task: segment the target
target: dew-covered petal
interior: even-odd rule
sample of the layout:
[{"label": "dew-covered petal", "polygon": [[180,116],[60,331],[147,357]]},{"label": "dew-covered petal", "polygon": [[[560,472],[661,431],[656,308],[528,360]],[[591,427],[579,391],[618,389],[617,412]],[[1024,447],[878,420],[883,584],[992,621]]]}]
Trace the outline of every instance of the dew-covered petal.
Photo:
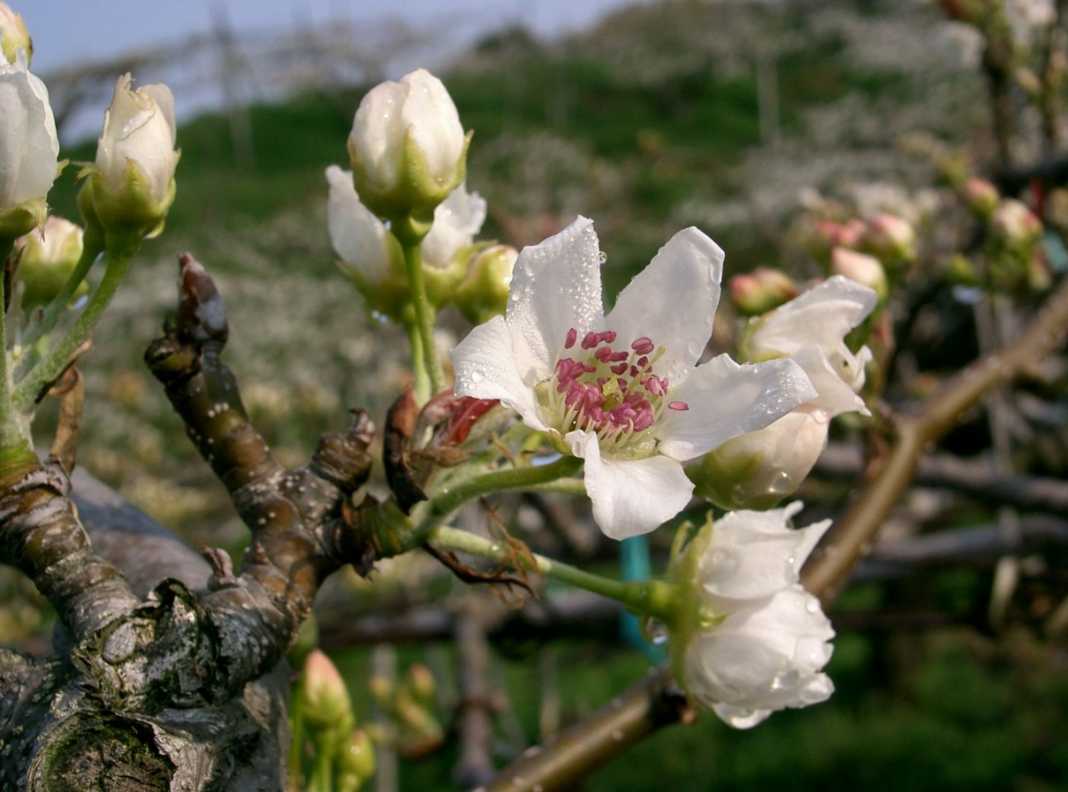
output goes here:
[{"label": "dew-covered petal", "polygon": [[575,455],[585,460],[585,486],[592,503],[594,519],[603,532],[611,538],[620,540],[650,532],[682,510],[690,500],[694,488],[678,462],[661,455],[632,460],[602,458],[596,433],[573,430],[565,438]]},{"label": "dew-covered petal", "polygon": [[455,375],[454,391],[458,395],[486,399],[497,399],[518,412],[526,424],[536,430],[544,432],[547,428],[539,417],[533,390],[523,383],[515,364],[512,335],[503,317],[497,316],[475,328],[455,347],[451,354]]},{"label": "dew-covered petal", "polygon": [[817,393],[801,368],[790,359],[779,359],[757,364],[739,365],[724,353],[696,368],[684,382],[670,390],[668,396],[669,403],[682,402],[688,408],[684,410],[666,409],[656,428],[661,452],[684,462],[710,451],[733,437],[765,427],[803,403],[815,398]]},{"label": "dew-covered petal", "polygon": [[531,385],[550,376],[558,356],[562,350],[569,329],[573,328],[581,335],[603,321],[600,269],[601,255],[598,240],[591,220],[580,216],[564,230],[536,245],[525,247],[520,253],[515,265],[507,309],[507,321],[515,338],[516,365],[524,382]]},{"label": "dew-covered petal", "polygon": [[678,232],[661,248],[649,264],[623,289],[606,320],[606,327],[617,332],[617,336],[625,346],[638,338],[647,337],[666,349],[657,364],[657,373],[673,382],[679,381],[701,356],[712,332],[715,312],[719,301],[724,252],[713,240],[694,226]]},{"label": "dew-covered petal", "polygon": [[461,248],[472,244],[473,238],[481,228],[486,216],[486,201],[476,192],[468,192],[465,184],[461,184],[448,195],[444,201],[435,208],[433,222],[430,230],[420,245],[424,263],[433,267],[445,267]]}]

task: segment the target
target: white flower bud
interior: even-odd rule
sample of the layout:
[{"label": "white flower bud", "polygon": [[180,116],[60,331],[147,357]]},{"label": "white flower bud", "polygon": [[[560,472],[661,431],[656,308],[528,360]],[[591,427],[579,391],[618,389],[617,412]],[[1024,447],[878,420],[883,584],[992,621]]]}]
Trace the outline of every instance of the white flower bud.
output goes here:
[{"label": "white flower bud", "polygon": [[832,274],[842,275],[873,290],[881,299],[886,297],[888,292],[888,285],[885,271],[880,261],[872,256],[840,247],[832,250],[831,267]]},{"label": "white flower bud", "polygon": [[734,276],[730,280],[728,285],[730,296],[737,310],[744,315],[755,316],[765,313],[798,296],[797,286],[790,277],[780,270],[762,267],[758,267],[751,272]]},{"label": "white flower bud", "polygon": [[817,411],[796,410],[784,416],[763,429],[733,438],[686,468],[686,473],[695,484],[695,494],[708,499],[723,509],[753,508],[760,509],[769,508],[796,492],[813,467],[825,447],[830,421]]},{"label": "white flower bud", "polygon": [[804,707],[826,700],[834,690],[832,682],[822,670],[831,657],[834,631],[816,599],[799,584],[800,568],[831,522],[826,520],[795,531],[788,522],[802,508],[799,502],[782,509],[763,512],[749,511],[731,512],[701,530],[672,565],[672,574],[684,593],[691,615],[679,619],[672,632],[671,650],[675,674],[689,694],[734,728],[751,728],[779,709]]},{"label": "white flower bud", "polygon": [[916,233],[911,223],[899,216],[883,212],[870,219],[862,242],[865,248],[888,264],[913,261],[916,256]]},{"label": "white flower bud", "polygon": [[41,80],[24,68],[0,64],[0,238],[15,239],[43,222],[45,215],[45,199],[57,175],[59,146],[53,114],[49,102],[47,89]]},{"label": "white flower bud", "polygon": [[31,39],[22,17],[12,9],[6,3],[0,2],[0,54],[8,63],[25,68],[29,68],[33,50]]},{"label": "white flower bud", "polygon": [[971,209],[978,214],[985,216],[990,215],[996,207],[1000,197],[996,186],[989,181],[978,177],[971,177],[964,184],[962,190],[966,201]]},{"label": "white flower bud", "polygon": [[441,81],[425,70],[420,69],[406,75],[398,82],[387,81],[376,86],[362,100],[356,112],[348,142],[348,149],[358,192],[364,202],[380,216],[398,219],[413,213],[426,215],[464,179],[467,142],[456,107]]},{"label": "white flower bud", "polygon": [[339,258],[339,267],[356,285],[371,307],[394,317],[407,293],[407,285],[403,270],[402,253],[396,240],[385,226],[360,200],[353,185],[352,173],[333,165],[326,169],[326,177],[329,185],[328,212],[328,229],[332,245]]},{"label": "white flower bud", "polygon": [[81,227],[61,217],[49,216],[44,224],[18,240],[17,278],[23,285],[22,307],[27,310],[49,303],[58,296],[82,254],[83,246],[83,231]]},{"label": "white flower bud", "polygon": [[118,79],[111,104],[106,112],[103,131],[99,139],[92,185],[94,210],[103,226],[143,229],[147,232],[157,232],[174,198],[174,176],[180,153],[175,149],[176,133],[173,95],[167,85],[155,84],[136,89],[131,87],[132,77],[127,73]]}]

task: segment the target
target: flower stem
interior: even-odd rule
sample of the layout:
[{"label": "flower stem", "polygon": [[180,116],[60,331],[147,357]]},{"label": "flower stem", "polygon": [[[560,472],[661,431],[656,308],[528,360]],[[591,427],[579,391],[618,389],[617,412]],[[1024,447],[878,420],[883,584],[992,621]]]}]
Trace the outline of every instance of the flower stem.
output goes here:
[{"label": "flower stem", "polygon": [[419,331],[417,321],[405,322],[410,345],[414,380],[413,393],[418,404],[424,404],[429,400],[432,386],[424,355],[422,337]]},{"label": "flower stem", "polygon": [[31,409],[41,388],[56,378],[68,364],[72,355],[91,334],[102,314],[110,302],[127,271],[138,245],[119,244],[109,247],[106,268],[103,278],[75,323],[58,343],[45,353],[43,359],[39,360],[16,387],[13,396],[15,409],[25,412]]},{"label": "flower stem", "polygon": [[[526,566],[549,577],[618,601],[634,612],[670,621],[674,618],[676,593],[674,585],[663,581],[622,581],[594,574],[538,554],[530,554]],[[522,557],[517,559],[507,546],[469,532],[441,525],[433,529],[429,537],[430,542],[438,547],[471,554],[501,563],[513,565],[524,563]]]},{"label": "flower stem", "polygon": [[416,539],[421,539],[429,535],[434,528],[444,523],[456,509],[468,501],[486,495],[505,490],[529,489],[573,475],[582,466],[582,460],[572,456],[563,456],[559,459],[546,465],[533,465],[506,469],[475,476],[444,487],[435,494],[426,505],[424,515],[415,532]]},{"label": "flower stem", "polygon": [[435,312],[428,299],[421,258],[420,243],[404,244],[404,256],[412,303],[414,309],[416,330],[420,339],[425,370],[429,376],[431,392],[436,394],[444,388],[444,378],[437,356],[433,336]]}]

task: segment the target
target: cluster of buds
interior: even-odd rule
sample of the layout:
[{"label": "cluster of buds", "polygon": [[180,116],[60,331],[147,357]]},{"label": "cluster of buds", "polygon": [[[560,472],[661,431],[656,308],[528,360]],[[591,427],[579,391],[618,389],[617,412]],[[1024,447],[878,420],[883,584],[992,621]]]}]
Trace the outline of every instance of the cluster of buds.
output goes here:
[{"label": "cluster of buds", "polygon": [[332,165],[326,172],[329,189],[328,216],[330,237],[342,271],[354,284],[372,310],[401,321],[412,298],[406,273],[402,244],[418,244],[429,302],[437,307],[452,303],[474,322],[502,312],[517,252],[511,247],[474,242],[486,218],[486,204],[479,194],[467,191],[464,181],[469,136],[464,134],[455,105],[441,81],[421,68],[394,82],[385,82],[372,89],[359,104],[348,140],[351,172]]},{"label": "cluster of buds", "polygon": [[[307,656],[298,682],[291,715],[292,719],[293,743],[290,754],[289,787],[294,792],[304,789],[332,789],[341,792],[355,792],[375,774],[375,759],[372,741],[367,730],[357,727],[348,691],[337,669],[325,654],[314,649]],[[312,768],[305,774],[304,766]]]},{"label": "cluster of buds", "polygon": [[370,681],[370,691],[378,708],[389,719],[383,728],[376,724],[375,741],[391,744],[402,756],[417,757],[426,755],[440,746],[445,738],[445,731],[435,712],[436,683],[430,670],[424,664],[416,663],[410,666],[401,680],[397,683],[380,676],[374,676]]}]

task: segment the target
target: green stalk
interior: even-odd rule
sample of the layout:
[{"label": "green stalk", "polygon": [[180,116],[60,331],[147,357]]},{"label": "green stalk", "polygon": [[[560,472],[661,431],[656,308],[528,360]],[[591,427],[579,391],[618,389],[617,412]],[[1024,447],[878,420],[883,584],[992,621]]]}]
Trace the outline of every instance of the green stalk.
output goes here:
[{"label": "green stalk", "polygon": [[293,695],[291,699],[291,742],[288,755],[287,774],[294,789],[299,789],[303,782],[304,732],[303,701],[301,695]]},{"label": "green stalk", "polygon": [[[629,609],[639,614],[652,616],[669,623],[673,622],[676,610],[677,588],[673,584],[656,580],[626,582],[590,573],[576,567],[536,554],[531,554],[534,570],[549,577],[621,602]],[[507,546],[469,532],[440,525],[433,529],[429,536],[430,542],[437,547],[474,555],[507,565],[516,563],[516,557]]]},{"label": "green stalk", "polygon": [[425,404],[430,398],[432,385],[425,358],[422,338],[416,321],[405,323],[410,345],[414,380],[413,393],[418,404]]},{"label": "green stalk", "polygon": [[579,470],[582,464],[582,459],[566,455],[551,464],[504,469],[462,480],[453,485],[447,485],[438,491],[427,503],[424,514],[415,531],[417,543],[430,534],[434,528],[441,525],[462,505],[471,500],[503,490],[529,489],[571,476]]},{"label": "green stalk", "polygon": [[435,311],[428,299],[421,257],[420,242],[403,244],[405,263],[415,317],[416,330],[420,338],[425,368],[429,376],[432,393],[439,393],[444,387],[443,373],[438,360],[433,337],[435,318]]},{"label": "green stalk", "polygon": [[106,269],[103,278],[75,323],[58,343],[46,352],[15,388],[13,398],[15,409],[26,413],[31,409],[41,388],[56,378],[68,364],[72,355],[84,341],[90,337],[103,312],[111,301],[127,271],[138,245],[109,245]]}]

